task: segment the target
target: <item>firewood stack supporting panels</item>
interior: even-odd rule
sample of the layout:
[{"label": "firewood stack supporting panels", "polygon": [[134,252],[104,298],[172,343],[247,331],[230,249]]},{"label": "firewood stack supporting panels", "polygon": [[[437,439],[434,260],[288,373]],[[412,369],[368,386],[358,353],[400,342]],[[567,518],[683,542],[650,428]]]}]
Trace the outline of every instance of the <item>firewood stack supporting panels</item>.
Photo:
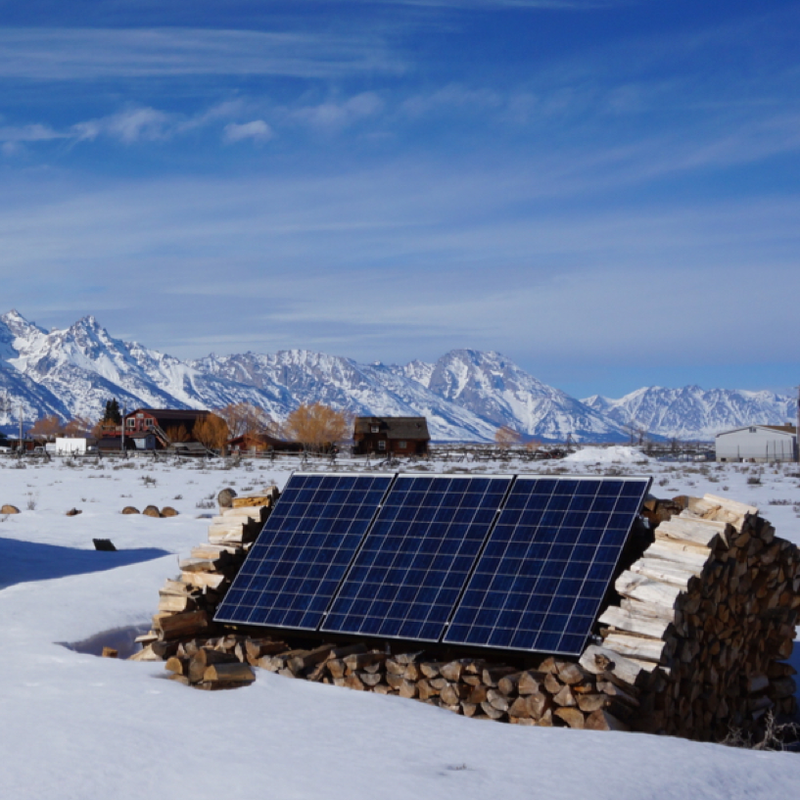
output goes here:
[{"label": "firewood stack supporting panels", "polygon": [[390,653],[361,642],[326,644],[303,650],[288,642],[231,633],[210,620],[278,496],[275,489],[261,508],[242,506],[253,499],[235,498],[241,504],[211,520],[208,545],[193,549],[191,558],[181,562],[181,579],[165,583],[151,633],[141,638],[145,648],[136,658],[165,659],[173,679],[205,689],[248,685],[251,667],[338,686],[412,698],[468,716],[531,725],[665,733],[697,739],[721,740],[732,727],[757,736],[767,712],[790,717],[796,712],[794,670],[785,661],[791,653],[800,600],[800,550],[776,536],[772,526],[753,507],[709,495],[682,499],[683,511],[656,525],[654,543],[615,581],[620,603],[607,608],[600,617],[602,644],[591,644],[578,659],[543,657],[529,670],[472,657],[443,662],[426,653]]}]

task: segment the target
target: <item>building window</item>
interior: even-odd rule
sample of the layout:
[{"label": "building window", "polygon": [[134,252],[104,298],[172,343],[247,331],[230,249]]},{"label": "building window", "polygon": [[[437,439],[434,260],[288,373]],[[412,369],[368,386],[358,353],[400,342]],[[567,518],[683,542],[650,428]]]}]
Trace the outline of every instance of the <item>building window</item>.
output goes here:
[{"label": "building window", "polygon": [[136,423],[135,419],[131,418],[130,418],[126,420],[126,426],[131,429],[135,428],[136,424]]},{"label": "building window", "polygon": [[148,418],[144,420],[144,424],[146,428],[152,428],[154,424],[154,422],[152,418]]},{"label": "building window", "polygon": [[403,449],[403,450],[407,449],[407,441],[403,440],[399,440],[401,441],[398,441],[398,449]]},{"label": "building window", "polygon": [[378,433],[379,431],[379,426],[377,425],[372,425],[371,428],[371,433]]},{"label": "building window", "polygon": [[381,440],[377,442],[378,446],[378,450],[383,451],[387,450],[386,449],[386,442],[385,440]]}]

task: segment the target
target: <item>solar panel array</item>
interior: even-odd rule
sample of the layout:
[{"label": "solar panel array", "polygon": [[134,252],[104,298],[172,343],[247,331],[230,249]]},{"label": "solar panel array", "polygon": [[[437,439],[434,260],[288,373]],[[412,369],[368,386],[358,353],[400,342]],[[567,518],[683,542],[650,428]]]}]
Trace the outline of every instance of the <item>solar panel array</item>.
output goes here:
[{"label": "solar panel array", "polygon": [[294,473],[215,616],[220,622],[513,650],[580,654],[593,626],[631,527],[649,486],[648,478],[598,478],[403,474],[393,475]]}]

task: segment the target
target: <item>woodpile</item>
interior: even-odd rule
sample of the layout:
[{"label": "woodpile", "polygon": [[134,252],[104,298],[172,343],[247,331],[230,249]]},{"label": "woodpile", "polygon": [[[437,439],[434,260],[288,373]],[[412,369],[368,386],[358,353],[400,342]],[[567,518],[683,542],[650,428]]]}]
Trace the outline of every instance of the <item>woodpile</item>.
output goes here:
[{"label": "woodpile", "polygon": [[639,705],[638,690],[628,687],[611,672],[595,675],[577,664],[552,658],[543,658],[534,669],[521,670],[507,664],[490,663],[482,659],[466,658],[443,662],[425,659],[423,653],[389,654],[358,643],[346,646],[325,645],[311,650],[292,650],[258,659],[256,666],[283,675],[360,690],[411,698],[472,718],[505,721],[516,724],[581,728],[600,730],[625,730],[629,727],[623,720],[634,716]]},{"label": "woodpile", "polygon": [[255,679],[254,666],[280,675],[364,691],[413,698],[471,718],[505,721],[516,724],[610,730],[627,730],[639,707],[638,690],[625,684],[633,666],[624,660],[597,675],[577,664],[552,658],[543,658],[534,669],[520,670],[512,666],[468,658],[444,662],[427,660],[422,652],[393,654],[369,648],[362,642],[344,645],[328,643],[309,649],[295,648],[283,641],[229,634],[223,636],[170,642],[165,666],[173,680],[202,689],[222,689],[247,685]]},{"label": "woodpile", "polygon": [[[682,498],[683,511],[657,525],[653,545],[615,581],[622,602],[609,608],[600,616],[604,647],[595,655],[612,660],[619,654],[627,658],[639,672],[630,676],[634,684],[643,688],[648,699],[634,725],[637,729],[703,739],[721,740],[733,729],[757,734],[767,712],[788,717],[796,712],[794,669],[784,661],[791,655],[800,601],[800,552],[792,543],[776,538],[774,528],[759,516],[756,508],[711,495],[701,498]],[[585,657],[581,663],[592,666]]]},{"label": "woodpile", "polygon": [[266,493],[253,497],[234,498],[232,507],[220,509],[220,514],[212,518],[208,535],[208,543],[193,548],[189,558],[180,561],[180,575],[175,579],[167,580],[159,592],[159,603],[151,631],[137,638],[144,648],[135,657],[139,660],[161,660],[174,655],[180,642],[202,636],[209,637],[221,632],[221,628],[212,621],[216,609],[232,580],[238,572],[248,551],[260,532],[278,495],[277,488],[272,487]]}]

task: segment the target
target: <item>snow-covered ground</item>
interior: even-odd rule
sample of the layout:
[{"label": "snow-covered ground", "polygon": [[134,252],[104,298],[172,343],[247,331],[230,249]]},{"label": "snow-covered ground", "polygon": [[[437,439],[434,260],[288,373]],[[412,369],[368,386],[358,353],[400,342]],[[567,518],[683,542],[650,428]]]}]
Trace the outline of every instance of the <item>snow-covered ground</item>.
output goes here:
[{"label": "snow-covered ground", "polygon": [[[63,647],[113,629],[148,626],[162,581],[177,574],[177,559],[206,538],[210,501],[224,486],[251,493],[273,482],[283,486],[293,465],[256,462],[225,469],[223,462],[168,464],[143,460],[35,463],[0,457],[0,504],[14,503],[22,513],[0,517],[0,781],[3,797],[68,799],[173,797],[364,798],[574,798],[590,794],[595,800],[790,798],[800,793],[800,754],[746,751],[655,736],[520,727],[467,719],[414,701],[357,692],[260,673],[254,686],[231,692],[199,692],[164,679],[163,665],[100,658]],[[800,472],[795,464],[779,467],[655,462],[628,448],[586,449],[564,461],[519,465],[520,470],[654,475],[654,495],[715,493],[758,505],[780,535],[800,544]],[[429,470],[516,471],[515,463],[442,462],[428,465]],[[161,519],[119,514],[124,506],[175,506],[180,516]],[[119,552],[95,552],[92,538],[111,538]],[[73,506],[83,513],[65,516]],[[114,643],[107,634],[96,641]]]}]

